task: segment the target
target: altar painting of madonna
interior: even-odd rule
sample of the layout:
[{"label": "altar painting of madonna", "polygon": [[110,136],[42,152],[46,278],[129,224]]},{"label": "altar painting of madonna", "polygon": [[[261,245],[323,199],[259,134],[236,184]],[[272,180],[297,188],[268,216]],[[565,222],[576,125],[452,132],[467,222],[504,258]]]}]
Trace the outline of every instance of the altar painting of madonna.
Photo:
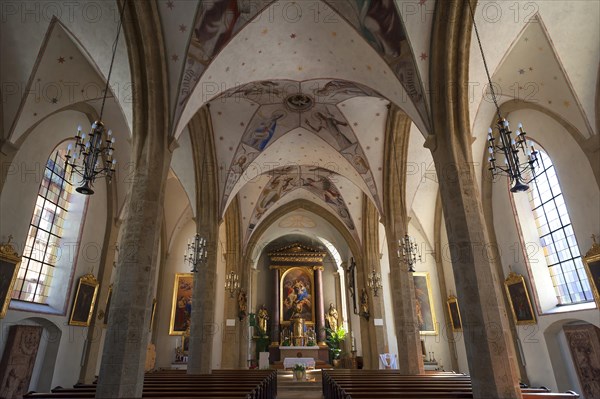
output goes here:
[{"label": "altar painting of madonna", "polygon": [[281,313],[281,324],[288,324],[294,318],[302,317],[307,325],[314,323],[314,302],[313,273],[312,269],[307,267],[293,267],[284,272],[281,278],[280,284],[281,294],[281,302],[280,307]]}]

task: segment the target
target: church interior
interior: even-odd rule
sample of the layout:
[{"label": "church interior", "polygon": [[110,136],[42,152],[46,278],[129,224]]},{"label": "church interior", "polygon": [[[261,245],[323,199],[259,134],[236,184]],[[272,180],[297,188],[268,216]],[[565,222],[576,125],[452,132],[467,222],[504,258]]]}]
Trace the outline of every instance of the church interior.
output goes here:
[{"label": "church interior", "polygon": [[[1,92],[0,125],[0,398],[69,397],[128,398],[140,397],[384,398],[600,398],[600,0],[276,0],[8,0],[0,3]],[[259,380],[261,393],[241,394],[241,388]]]}]

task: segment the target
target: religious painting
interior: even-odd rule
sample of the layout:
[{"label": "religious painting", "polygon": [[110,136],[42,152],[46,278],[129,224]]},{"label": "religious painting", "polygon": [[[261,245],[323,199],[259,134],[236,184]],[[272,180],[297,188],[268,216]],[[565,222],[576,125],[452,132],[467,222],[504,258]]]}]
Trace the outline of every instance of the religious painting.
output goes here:
[{"label": "religious painting", "polygon": [[73,304],[69,321],[69,325],[87,327],[90,323],[99,286],[98,280],[91,274],[83,275],[79,280],[78,285]]},{"label": "religious painting", "polygon": [[575,324],[565,325],[563,328],[582,391],[582,397],[589,398],[600,398],[600,367],[600,329],[594,325],[585,323],[586,324]]},{"label": "religious painting", "polygon": [[600,309],[600,245],[596,242],[596,238],[597,237],[593,236],[594,242],[592,248],[587,252],[585,257],[583,257],[584,268],[585,268],[591,290],[597,305]]},{"label": "religious painting", "polygon": [[280,281],[280,323],[284,325],[289,325],[291,320],[295,318],[303,318],[306,324],[310,325],[314,323],[315,319],[314,314],[314,291],[313,286],[314,276],[312,268],[308,267],[292,267],[284,272]]},{"label": "religious painting", "polygon": [[9,328],[8,337],[2,358],[0,362],[0,398],[20,398],[28,392],[38,350],[42,335],[43,328],[39,326],[19,325],[14,325]]},{"label": "religious painting", "polygon": [[173,299],[170,325],[169,328],[169,335],[183,335],[190,325],[192,298],[192,293],[194,276],[193,273],[177,273],[175,277]]},{"label": "religious painting", "polygon": [[20,266],[20,260],[9,241],[8,243],[0,245],[0,319],[5,318],[11,298],[13,289],[18,273]]},{"label": "religious painting", "polygon": [[450,296],[447,301],[448,311],[449,311],[452,328],[453,332],[459,332],[463,330],[462,326],[462,322],[461,318],[458,304],[458,300],[456,296]]},{"label": "religious painting", "polygon": [[103,321],[104,325],[107,325],[108,323],[108,319],[110,308],[110,304],[111,302],[113,285],[111,284],[109,287],[108,295],[107,298],[105,306],[105,309]]},{"label": "religious painting", "polygon": [[429,272],[413,272],[413,277],[415,292],[415,302],[417,321],[420,333],[423,335],[437,335],[437,324],[433,304],[433,300]]},{"label": "religious painting", "polygon": [[525,283],[524,276],[511,272],[508,277],[504,282],[506,293],[508,297],[514,319],[516,324],[519,325],[536,324],[536,318]]}]

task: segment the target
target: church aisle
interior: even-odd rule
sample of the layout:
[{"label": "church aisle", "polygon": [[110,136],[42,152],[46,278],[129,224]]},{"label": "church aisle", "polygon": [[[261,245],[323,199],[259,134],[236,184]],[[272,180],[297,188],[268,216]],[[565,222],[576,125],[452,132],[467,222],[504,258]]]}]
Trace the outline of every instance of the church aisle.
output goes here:
[{"label": "church aisle", "polygon": [[278,370],[278,392],[277,399],[323,399],[322,384],[322,375],[320,370],[312,371],[307,371],[307,381],[298,382],[293,380],[293,376],[291,371]]}]

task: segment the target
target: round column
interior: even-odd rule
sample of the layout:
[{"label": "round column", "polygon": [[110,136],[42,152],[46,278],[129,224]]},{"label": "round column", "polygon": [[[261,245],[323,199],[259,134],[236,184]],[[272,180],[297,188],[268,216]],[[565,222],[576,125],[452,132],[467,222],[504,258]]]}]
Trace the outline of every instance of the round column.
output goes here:
[{"label": "round column", "polygon": [[280,334],[279,325],[280,311],[279,307],[280,303],[280,291],[279,289],[280,271],[278,268],[273,268],[273,279],[274,299],[273,312],[271,322],[271,346],[279,346],[279,338]]},{"label": "round column", "polygon": [[314,269],[315,293],[316,295],[316,305],[315,309],[316,313],[316,332],[318,344],[323,346],[326,345],[325,340],[326,340],[325,323],[324,309],[323,290],[322,278],[323,266],[315,266]]}]

